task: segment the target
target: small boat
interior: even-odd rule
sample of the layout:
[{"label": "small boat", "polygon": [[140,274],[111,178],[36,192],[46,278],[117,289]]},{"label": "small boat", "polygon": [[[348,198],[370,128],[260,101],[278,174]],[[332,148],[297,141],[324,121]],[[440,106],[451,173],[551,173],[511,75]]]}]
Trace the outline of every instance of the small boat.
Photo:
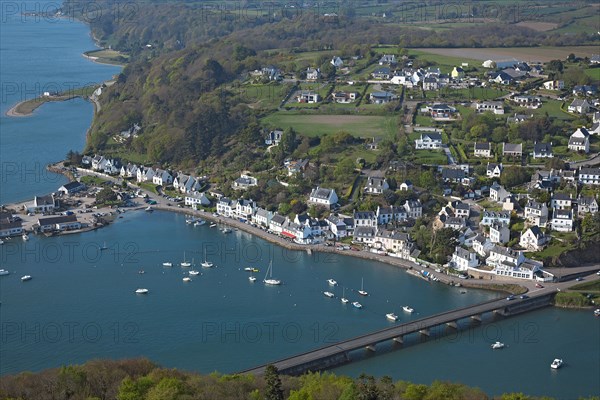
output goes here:
[{"label": "small boat", "polygon": [[361,278],[361,289],[357,292],[361,295],[364,296],[368,296],[368,291],[367,293],[364,289],[364,279]]},{"label": "small boat", "polygon": [[9,275],[10,272],[8,270],[0,269],[0,276]]},{"label": "small boat", "polygon": [[0,240],[0,245],[3,245],[5,242],[2,240]]},{"label": "small boat", "polygon": [[277,279],[272,278],[272,260],[271,260],[263,281],[266,285],[280,285],[281,281]]},{"label": "small boat", "polygon": [[194,218],[186,218],[186,221],[185,219],[186,224],[192,224],[196,222],[196,219]]},{"label": "small boat", "polygon": [[186,262],[185,251],[184,253],[184,261],[180,263],[180,266],[183,267],[191,267],[191,263],[187,261]]},{"label": "small boat", "polygon": [[194,276],[198,275],[201,273],[195,270],[190,270],[189,273],[189,275]]},{"label": "small boat", "polygon": [[403,310],[408,313],[413,313],[414,311],[414,309],[408,306],[403,306]]},{"label": "small boat", "polygon": [[246,267],[245,266],[244,271],[251,272],[259,272],[259,269],[251,267]]},{"label": "small boat", "polygon": [[223,228],[222,231],[222,233],[226,234],[231,233],[232,233],[232,230],[229,228]]},{"label": "small boat", "polygon": [[248,278],[250,282],[254,282],[256,281],[256,277],[252,276],[248,277]]},{"label": "small boat", "polygon": [[552,363],[551,362],[551,367],[552,369],[556,369],[560,368],[563,364],[563,360],[561,359],[554,359]]},{"label": "small boat", "polygon": [[99,248],[101,252],[102,251],[107,250],[108,248],[106,244],[106,242],[104,242],[104,244]]},{"label": "small boat", "polygon": [[394,313],[388,313],[387,315],[386,313],[386,318],[391,321],[396,321],[398,320],[398,316]]},{"label": "small boat", "polygon": [[25,233],[22,235],[22,239],[25,241],[28,241],[29,240],[29,236]]},{"label": "small boat", "polygon": [[138,274],[143,274],[146,272],[142,269],[141,268],[138,272]]},{"label": "small boat", "polygon": [[28,281],[32,279],[32,276],[28,275],[25,275],[21,277],[21,280],[24,281]]},{"label": "small boat", "polygon": [[343,288],[343,294],[341,298],[341,302],[344,304],[346,304],[350,301],[346,298],[345,297],[345,288]]},{"label": "small boat", "polygon": [[460,289],[460,294],[465,294],[468,292],[466,290],[462,289],[461,291]]},{"label": "small boat", "polygon": [[147,206],[149,207],[145,208],[145,211],[148,212],[152,212],[154,211],[152,207],[151,206]]},{"label": "small boat", "polygon": [[352,305],[356,308],[360,309],[362,308],[362,304],[357,301],[353,302]]},{"label": "small boat", "polygon": [[337,281],[336,281],[333,279],[328,279],[327,281],[330,286],[335,286],[337,285]]},{"label": "small boat", "polygon": [[205,224],[206,223],[205,221],[201,219],[197,219],[194,223],[193,225],[196,226],[200,226]]},{"label": "small boat", "polygon": [[162,266],[167,267],[171,267],[173,266],[172,262],[164,262],[163,261]]},{"label": "small boat", "polygon": [[327,297],[331,298],[335,297],[334,293],[327,291],[323,292],[323,294]]},{"label": "small boat", "polygon": [[216,223],[212,223],[208,226],[211,228],[213,228],[217,226],[217,224]]},{"label": "small boat", "polygon": [[596,317],[600,317],[600,309],[596,309],[594,312],[594,314]]},{"label": "small boat", "polygon": [[150,291],[148,289],[144,288],[140,288],[135,291],[136,294],[146,294]]},{"label": "small boat", "polygon": [[207,260],[206,255],[206,250],[205,248],[204,255],[204,260],[201,264],[202,267],[209,268],[213,267],[213,263]]},{"label": "small boat", "polygon": [[183,280],[183,282],[190,282],[192,281],[190,277],[184,277]]},{"label": "small boat", "polygon": [[505,344],[501,342],[497,341],[491,345],[491,348],[494,349],[501,349],[505,347]]}]

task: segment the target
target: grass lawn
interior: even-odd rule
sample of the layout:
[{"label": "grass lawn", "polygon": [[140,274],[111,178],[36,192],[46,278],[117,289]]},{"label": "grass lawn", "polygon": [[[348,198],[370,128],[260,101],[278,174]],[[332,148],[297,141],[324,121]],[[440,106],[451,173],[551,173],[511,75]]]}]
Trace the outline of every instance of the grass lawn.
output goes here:
[{"label": "grass lawn", "polygon": [[88,186],[97,186],[102,185],[108,181],[99,177],[90,175],[85,175],[80,178],[80,182],[83,183]]},{"label": "grass lawn", "polygon": [[600,293],[600,281],[595,281],[593,282],[585,282],[571,287],[571,290],[578,290],[595,291],[599,291]]},{"label": "grass lawn", "polygon": [[455,66],[460,66],[464,63],[468,63],[470,67],[481,67],[481,62],[476,59],[450,55],[436,54],[424,51],[414,49],[410,49],[408,52],[409,56],[415,56],[419,60],[430,62],[439,67],[442,73],[450,73]]},{"label": "grass lawn", "polygon": [[283,129],[292,127],[298,132],[303,135],[310,136],[319,136],[325,134],[332,134],[341,131],[345,131],[357,137],[385,137],[389,135],[393,135],[397,132],[396,115],[386,116],[341,115],[323,115],[307,112],[303,113],[295,112],[276,112],[262,119],[262,124]]},{"label": "grass lawn", "polygon": [[447,163],[447,158],[444,152],[440,151],[424,150],[419,150],[414,152],[414,162],[421,164],[446,165]]},{"label": "grass lawn", "polygon": [[584,73],[589,76],[595,81],[600,81],[600,68],[589,68],[585,70],[584,69]]},{"label": "grass lawn", "polygon": [[117,65],[123,65],[129,61],[129,56],[127,55],[111,49],[102,49],[90,51],[83,53],[87,56],[91,58],[95,61],[101,63]]}]

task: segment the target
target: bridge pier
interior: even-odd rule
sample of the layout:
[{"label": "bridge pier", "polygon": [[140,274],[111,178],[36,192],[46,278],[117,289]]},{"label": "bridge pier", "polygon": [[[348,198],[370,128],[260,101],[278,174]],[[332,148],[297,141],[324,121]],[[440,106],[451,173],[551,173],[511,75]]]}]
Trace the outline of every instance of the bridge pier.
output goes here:
[{"label": "bridge pier", "polygon": [[372,352],[376,352],[376,345],[367,345],[369,346],[364,347],[368,350]]},{"label": "bridge pier", "polygon": [[419,330],[419,332],[420,333],[425,336],[431,336],[430,333],[429,329],[423,329]]},{"label": "bridge pier", "polygon": [[471,319],[475,321],[480,322],[482,321],[482,317],[481,314],[477,314],[470,316]]},{"label": "bridge pier", "polygon": [[456,329],[458,329],[458,325],[456,321],[450,321],[452,322],[448,322],[445,324],[449,327]]},{"label": "bridge pier", "polygon": [[403,336],[398,336],[400,337],[394,337],[392,340],[397,343],[401,344],[405,343],[403,341]]}]

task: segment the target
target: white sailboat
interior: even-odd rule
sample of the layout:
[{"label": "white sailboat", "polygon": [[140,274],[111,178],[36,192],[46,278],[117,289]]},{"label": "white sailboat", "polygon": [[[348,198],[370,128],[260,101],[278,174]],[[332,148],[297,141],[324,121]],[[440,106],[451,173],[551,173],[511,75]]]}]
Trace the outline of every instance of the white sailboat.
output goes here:
[{"label": "white sailboat", "polygon": [[335,296],[334,293],[328,291],[324,291],[323,293],[326,297],[333,298]]},{"label": "white sailboat", "polygon": [[345,286],[343,289],[343,294],[341,298],[341,302],[345,304],[346,304],[350,301],[345,297]]},{"label": "white sailboat", "polygon": [[369,293],[364,290],[364,280],[365,279],[361,278],[361,288],[358,292],[359,294],[363,296],[367,296],[368,294]]},{"label": "white sailboat", "polygon": [[189,273],[189,275],[194,276],[198,275],[201,273],[198,271],[194,270],[190,270]]},{"label": "white sailboat", "polygon": [[207,260],[206,254],[206,250],[205,248],[204,255],[204,260],[201,264],[202,267],[209,268],[213,267],[213,263]]},{"label": "white sailboat", "polygon": [[103,251],[108,249],[107,244],[106,246],[106,242],[105,241],[101,247],[100,246],[100,251]]},{"label": "white sailboat", "polygon": [[190,262],[186,261],[186,255],[184,251],[184,258],[183,262],[180,263],[180,266],[183,267],[191,267],[192,264]]},{"label": "white sailboat", "polygon": [[172,267],[173,263],[172,265],[172,262],[164,262],[163,261],[162,266],[167,267]]},{"label": "white sailboat", "polygon": [[264,279],[263,280],[264,283],[268,285],[280,285],[281,283],[281,281],[277,279],[273,279],[272,276],[272,260],[271,260]]},{"label": "white sailboat", "polygon": [[144,288],[140,288],[135,291],[136,294],[146,294],[150,291],[148,289]]}]

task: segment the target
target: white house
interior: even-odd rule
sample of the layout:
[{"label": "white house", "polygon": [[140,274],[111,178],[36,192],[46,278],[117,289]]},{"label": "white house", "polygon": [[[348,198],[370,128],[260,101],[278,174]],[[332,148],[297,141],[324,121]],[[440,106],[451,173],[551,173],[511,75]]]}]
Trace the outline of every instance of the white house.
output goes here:
[{"label": "white house", "polygon": [[364,188],[364,193],[367,194],[378,195],[382,194],[385,190],[389,189],[389,185],[385,178],[379,177],[369,177],[367,180],[367,184]]},{"label": "white house", "polygon": [[573,200],[571,194],[562,193],[554,193],[551,200],[551,207],[556,210],[556,209],[561,210],[570,209],[573,205]]},{"label": "white house", "polygon": [[81,223],[77,219],[77,215],[71,214],[73,215],[46,217],[48,218],[39,218],[37,223],[40,232],[56,231],[60,231],[77,229],[81,229]]},{"label": "white house", "polygon": [[488,143],[479,143],[475,142],[474,147],[474,153],[475,157],[481,157],[490,158],[492,155],[491,147],[491,143],[487,142]]},{"label": "white house", "polygon": [[585,127],[579,128],[570,136],[568,144],[568,149],[571,150],[581,152],[589,153],[589,145],[590,147],[589,136],[590,136],[588,130]]},{"label": "white house", "polygon": [[538,251],[542,249],[544,245],[548,242],[548,238],[542,231],[538,226],[533,226],[528,228],[522,233],[519,241],[519,245],[523,248],[532,251]]},{"label": "white house", "polygon": [[479,261],[475,252],[471,252],[459,246],[455,246],[455,251],[452,255],[450,263],[453,268],[459,271],[466,271],[470,268],[475,268],[479,265]]},{"label": "white house", "polygon": [[280,143],[283,133],[283,131],[279,130],[274,130],[269,132],[265,138],[265,144],[270,146],[271,145],[277,145]]},{"label": "white house", "polygon": [[194,209],[198,209],[198,206],[203,207],[208,207],[211,203],[210,201],[204,193],[193,192],[188,194],[184,198],[184,205],[190,206]]},{"label": "white house", "polygon": [[479,103],[475,103],[475,107],[477,112],[479,113],[486,112],[491,112],[496,115],[503,115],[504,113],[504,106],[502,102],[498,101],[484,101]]},{"label": "white house", "polygon": [[235,207],[235,202],[230,199],[226,197],[222,197],[217,203],[216,212],[220,215],[227,217],[232,217],[234,213]]},{"label": "white house", "polygon": [[374,247],[382,249],[388,252],[392,252],[405,259],[410,259],[410,254],[414,247],[414,243],[411,240],[409,234],[392,230],[379,230],[376,235]]},{"label": "white house", "polygon": [[416,219],[421,217],[423,209],[420,200],[406,200],[404,207],[406,214],[408,218]]},{"label": "white house", "polygon": [[573,215],[572,210],[554,210],[552,218],[550,222],[551,226],[551,229],[556,231],[563,232],[569,232],[573,230]]},{"label": "white house", "polygon": [[48,213],[53,212],[56,206],[55,200],[53,195],[46,195],[44,196],[35,196],[32,203],[24,205],[24,209],[29,213]]},{"label": "white house", "polygon": [[493,243],[497,243],[504,244],[510,242],[510,232],[509,228],[507,224],[502,222],[495,222],[490,225],[490,241]]},{"label": "white house", "polygon": [[153,184],[162,186],[166,186],[172,183],[173,182],[173,178],[172,176],[168,171],[160,169],[155,170],[155,174],[152,179]]},{"label": "white house", "polygon": [[309,67],[306,72],[306,79],[309,80],[316,80],[320,79],[321,76],[320,69],[316,68],[318,69],[311,68]]},{"label": "white house", "polygon": [[262,208],[257,208],[252,218],[252,222],[257,225],[260,226],[267,228],[269,227],[273,214],[272,212]]},{"label": "white house", "polygon": [[587,213],[594,214],[598,211],[599,207],[595,197],[588,196],[580,196],[577,200],[577,211],[579,216],[583,215]]},{"label": "white house", "polygon": [[324,207],[330,208],[335,205],[338,201],[338,197],[334,189],[323,188],[317,187],[311,191],[308,202],[317,205],[326,206]]},{"label": "white house", "polygon": [[562,80],[551,80],[543,83],[544,88],[547,90],[563,90],[564,88],[564,81]]},{"label": "white house", "polygon": [[533,279],[544,280],[546,275],[542,271],[543,263],[527,259],[521,251],[499,246],[495,246],[490,252],[490,254],[486,261],[489,266],[493,267],[493,271],[496,275],[522,279]]},{"label": "white house", "polygon": [[495,178],[500,177],[503,169],[502,163],[499,164],[495,163],[489,163],[488,161],[486,169],[486,176],[489,178]]},{"label": "white house", "polygon": [[251,200],[242,199],[238,199],[235,204],[234,216],[238,218],[243,219],[247,221],[251,220],[256,208],[256,202],[250,199]]},{"label": "white house", "polygon": [[284,225],[286,224],[287,220],[284,216],[278,214],[274,214],[271,219],[270,223],[269,224],[269,229],[274,232],[280,234],[283,230]]},{"label": "white house", "polygon": [[257,186],[258,182],[256,178],[250,175],[242,173],[239,178],[236,179],[232,184],[232,188],[235,190],[246,190],[251,187],[256,186]]},{"label": "white house", "polygon": [[591,106],[590,105],[587,101],[586,99],[574,99],[570,105],[568,107],[568,111],[574,113],[585,114],[589,112]]},{"label": "white house", "polygon": [[578,183],[585,185],[600,185],[600,168],[584,168],[580,167],[578,174]]},{"label": "white house", "polygon": [[503,156],[512,157],[522,157],[522,143],[515,144],[511,143],[503,143]]},{"label": "white house", "polygon": [[405,207],[389,206],[383,207],[378,205],[376,212],[377,224],[384,225],[394,221],[405,221],[408,217]]},{"label": "white house", "polygon": [[22,224],[22,220],[14,220],[11,218],[4,217],[0,219],[0,238],[22,235],[23,231]]},{"label": "white house", "polygon": [[66,184],[58,188],[58,192],[63,194],[65,195],[69,195],[82,191],[86,189],[86,185],[82,183],[77,181],[73,181]]},{"label": "white house", "polygon": [[482,219],[480,225],[490,226],[495,223],[499,223],[503,224],[510,225],[510,213],[506,212],[486,211],[484,210],[482,214]]},{"label": "white house", "polygon": [[318,93],[310,91],[301,91],[296,97],[297,101],[300,103],[307,103],[312,104],[317,103],[321,101],[321,97]]},{"label": "white house", "polygon": [[362,243],[370,245],[374,243],[377,231],[377,227],[367,226],[356,226],[354,230],[353,237],[353,241],[357,243]]},{"label": "white house", "polygon": [[339,57],[338,56],[334,56],[330,62],[335,68],[341,68],[344,64],[343,60]]},{"label": "white house", "polygon": [[[376,228],[378,220],[376,213],[372,211],[359,211],[353,213],[354,224],[355,228],[366,226]],[[378,209],[379,211],[379,206]]]},{"label": "white house", "polygon": [[532,224],[541,227],[546,227],[548,220],[548,208],[546,204],[530,200],[527,204],[524,211],[524,217]]},{"label": "white house", "polygon": [[440,133],[435,132],[431,133],[421,133],[420,138],[415,140],[415,145],[416,149],[440,149],[442,146],[442,138]]},{"label": "white house", "polygon": [[492,201],[499,202],[504,202],[504,201],[507,197],[511,195],[511,193],[507,191],[504,187],[494,182],[490,188],[490,198]]}]

